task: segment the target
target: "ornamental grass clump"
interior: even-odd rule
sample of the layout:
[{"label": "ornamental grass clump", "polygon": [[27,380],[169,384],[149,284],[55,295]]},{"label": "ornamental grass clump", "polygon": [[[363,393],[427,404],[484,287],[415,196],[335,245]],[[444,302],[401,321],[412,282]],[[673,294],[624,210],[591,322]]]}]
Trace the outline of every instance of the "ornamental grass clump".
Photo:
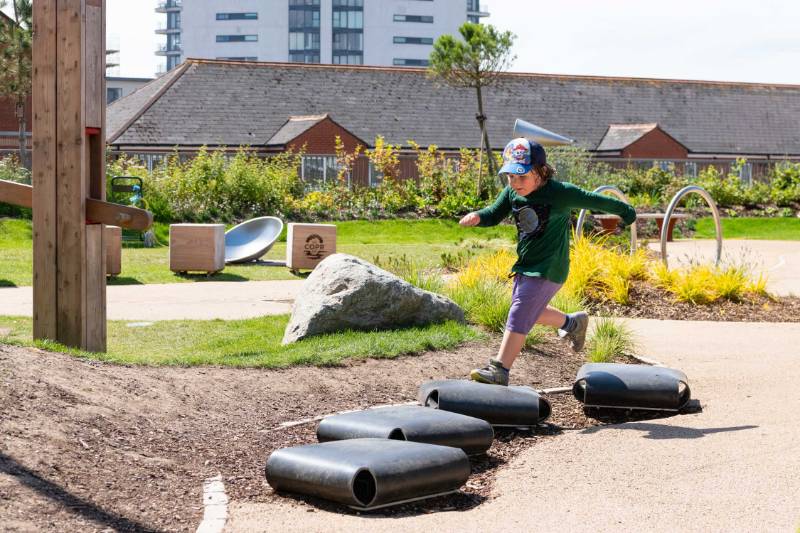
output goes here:
[{"label": "ornamental grass clump", "polygon": [[634,350],[635,346],[631,332],[624,324],[609,317],[601,317],[596,320],[594,326],[592,334],[587,343],[587,359],[591,362],[597,363],[604,362],[609,362],[622,355],[631,353]]},{"label": "ornamental grass clump", "polygon": [[751,269],[746,265],[731,265],[717,266],[705,264],[694,264],[669,270],[662,262],[654,262],[648,273],[650,281],[656,286],[672,294],[676,301],[699,305],[710,304],[722,299],[737,302],[748,296],[756,296],[769,297],[766,287],[767,283],[767,277],[761,274],[755,279]]},{"label": "ornamental grass clump", "polygon": [[579,300],[588,298],[602,300],[609,300],[624,305],[629,303],[631,281],[641,280],[646,277],[648,259],[645,251],[640,249],[633,254],[607,245],[608,238],[603,236],[591,236],[574,240],[570,253],[570,275],[561,291]]}]

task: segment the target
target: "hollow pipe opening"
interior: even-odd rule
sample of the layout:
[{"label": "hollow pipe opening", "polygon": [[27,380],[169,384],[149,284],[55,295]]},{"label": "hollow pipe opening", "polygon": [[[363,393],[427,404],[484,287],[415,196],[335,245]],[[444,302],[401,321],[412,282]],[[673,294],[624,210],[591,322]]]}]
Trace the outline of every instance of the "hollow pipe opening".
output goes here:
[{"label": "hollow pipe opening", "polygon": [[355,476],[353,480],[353,495],[362,507],[367,507],[374,501],[377,491],[376,481],[374,475],[367,469],[361,469]]},{"label": "hollow pipe opening", "polygon": [[436,409],[439,407],[438,395],[438,390],[433,390],[426,399],[425,404],[426,407],[430,407]]},{"label": "hollow pipe opening", "polygon": [[407,439],[402,429],[398,428],[394,428],[390,433],[388,437],[388,439],[393,440],[403,440],[403,441],[407,440]]}]

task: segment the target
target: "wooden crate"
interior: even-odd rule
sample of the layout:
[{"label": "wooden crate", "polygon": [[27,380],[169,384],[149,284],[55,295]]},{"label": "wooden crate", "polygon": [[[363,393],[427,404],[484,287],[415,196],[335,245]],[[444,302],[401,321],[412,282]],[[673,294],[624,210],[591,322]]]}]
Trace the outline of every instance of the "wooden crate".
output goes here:
[{"label": "wooden crate", "polygon": [[106,276],[118,276],[121,272],[121,254],[122,232],[121,227],[117,226],[106,225],[104,238],[105,242],[106,258]]},{"label": "wooden crate", "polygon": [[287,254],[286,259],[287,267],[293,270],[306,269],[314,269],[318,263],[330,255],[336,253],[336,226],[327,224],[317,224],[289,223],[287,230]]},{"label": "wooden crate", "polygon": [[225,226],[221,224],[171,224],[170,229],[170,247],[169,251],[170,263],[170,270],[177,272],[184,272],[197,271],[213,273],[223,270],[224,266],[224,238]]}]

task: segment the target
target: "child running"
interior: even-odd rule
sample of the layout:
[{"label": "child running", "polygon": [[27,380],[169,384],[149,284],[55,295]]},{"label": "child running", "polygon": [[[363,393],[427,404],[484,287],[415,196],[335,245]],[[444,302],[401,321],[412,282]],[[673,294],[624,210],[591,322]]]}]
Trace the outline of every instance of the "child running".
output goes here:
[{"label": "child running", "polygon": [[569,339],[574,350],[583,349],[589,317],[585,311],[565,314],[547,305],[568,277],[569,256],[570,215],[573,209],[585,209],[619,215],[626,226],[637,220],[635,210],[625,203],[607,196],[592,193],[571,184],[553,180],[554,170],[547,164],[545,151],[541,145],[523,138],[516,138],[508,143],[503,153],[504,164],[498,174],[507,177],[508,184],[490,207],[466,215],[458,222],[463,226],[495,226],[512,213],[518,231],[517,260],[512,268],[513,280],[512,301],[502,342],[497,357],[489,360],[489,364],[470,373],[471,379],[482,383],[508,385],[510,369],[522,349],[527,335],[535,323],[551,326],[559,329],[559,335]]}]

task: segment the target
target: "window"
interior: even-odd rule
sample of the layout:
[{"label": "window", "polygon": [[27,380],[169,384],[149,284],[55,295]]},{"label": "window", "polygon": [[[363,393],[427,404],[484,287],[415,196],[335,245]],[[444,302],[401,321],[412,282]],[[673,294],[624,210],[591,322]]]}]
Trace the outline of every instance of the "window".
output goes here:
[{"label": "window", "polygon": [[315,52],[291,52],[289,55],[289,62],[308,63],[320,63],[320,57],[319,50]]},{"label": "window", "polygon": [[363,0],[333,0],[333,4],[332,4],[334,8],[341,7],[356,7],[363,8]]},{"label": "window", "polygon": [[122,97],[122,88],[107,88],[107,105]]},{"label": "window", "polygon": [[317,6],[317,8],[320,4],[320,0],[289,0],[289,5],[292,6]]},{"label": "window", "polygon": [[393,63],[396,66],[429,66],[429,60],[425,59],[412,59],[398,58],[394,58]]},{"label": "window", "polygon": [[433,23],[433,16],[419,15],[399,15],[395,14],[394,17],[394,22],[408,22],[429,23]]},{"label": "window", "polygon": [[325,184],[336,180],[339,168],[337,164],[335,156],[303,156],[301,160],[301,176],[307,188],[314,190],[322,188]]},{"label": "window", "polygon": [[738,171],[738,175],[742,183],[752,186],[753,182],[752,177],[752,163],[748,162],[743,162],[740,166],[735,164],[734,167],[739,166]]},{"label": "window", "polygon": [[363,51],[363,33],[347,32],[333,33],[333,46],[334,52],[339,51]]},{"label": "window", "polygon": [[289,47],[291,51],[319,50],[320,46],[320,33],[304,32],[289,32]]},{"label": "window", "polygon": [[433,45],[433,38],[425,37],[412,37],[394,36],[394,44],[414,44]]},{"label": "window", "polygon": [[480,11],[480,4],[479,0],[467,0],[467,11],[476,12]]},{"label": "window", "polygon": [[480,24],[480,17],[476,15],[468,15],[467,18],[467,22],[473,23],[476,24]]},{"label": "window", "polygon": [[685,176],[692,177],[697,177],[697,163],[693,161],[686,161],[684,165],[684,172]]},{"label": "window", "polygon": [[349,65],[363,65],[363,53],[353,54],[334,53],[332,57],[332,64]]},{"label": "window", "polygon": [[289,25],[290,29],[319,28],[320,26],[320,13],[318,8],[315,10],[309,10],[305,9],[297,10],[290,8],[289,17]]},{"label": "window", "polygon": [[333,29],[342,28],[363,29],[363,11],[359,10],[333,10]]},{"label": "window", "polygon": [[241,13],[216,13],[216,20],[258,20],[258,14],[254,12],[245,12]]},{"label": "window", "polygon": [[258,35],[216,35],[216,42],[258,42]]},{"label": "window", "polygon": [[235,56],[231,57],[217,57],[216,59],[220,60],[239,61],[256,61],[259,59],[255,56]]}]

